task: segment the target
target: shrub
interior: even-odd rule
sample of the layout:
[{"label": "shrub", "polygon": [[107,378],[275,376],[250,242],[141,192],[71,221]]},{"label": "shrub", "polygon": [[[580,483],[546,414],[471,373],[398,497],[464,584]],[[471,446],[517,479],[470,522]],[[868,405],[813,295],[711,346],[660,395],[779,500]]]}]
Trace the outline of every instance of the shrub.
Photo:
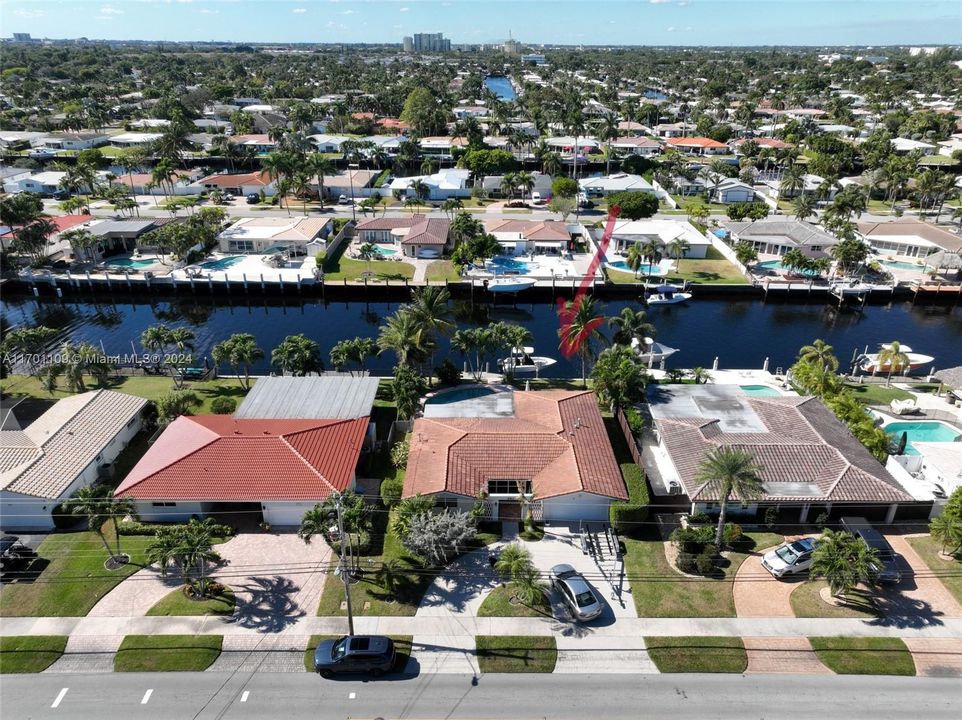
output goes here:
[{"label": "shrub", "polygon": [[724,530],[724,535],[723,535],[726,546],[731,546],[739,541],[743,535],[743,530],[740,525],[733,523],[726,523]]},{"label": "shrub", "polygon": [[409,456],[410,443],[408,436],[393,445],[390,452],[392,464],[398,469],[406,468]]},{"label": "shrub", "polygon": [[688,521],[689,525],[697,525],[710,524],[714,521],[706,512],[698,512],[690,515]]},{"label": "shrub", "polygon": [[628,492],[628,500],[611,503],[609,507],[609,521],[614,529],[618,532],[626,534],[637,533],[647,519],[649,499],[647,487],[642,469],[634,463],[622,463],[621,468]]},{"label": "shrub", "polygon": [[777,507],[771,506],[766,509],[764,517],[764,522],[766,527],[770,530],[774,527],[777,521],[778,515]]},{"label": "shrub", "polygon": [[633,435],[637,437],[642,432],[644,425],[643,420],[638,410],[634,406],[629,406],[624,411],[626,420]]},{"label": "shrub", "polygon": [[698,556],[688,553],[682,552],[678,554],[676,561],[676,566],[681,572],[689,574],[696,574],[698,570],[696,562]]},{"label": "shrub", "polygon": [[435,374],[442,385],[450,386],[459,384],[461,379],[461,370],[449,359],[445,359],[442,364],[435,368]]},{"label": "shrub", "polygon": [[695,564],[698,574],[705,575],[711,574],[715,568],[715,554],[708,552],[707,547],[715,547],[713,546],[706,546],[706,550],[695,559]]},{"label": "shrub", "polygon": [[403,480],[399,478],[389,478],[382,481],[380,488],[380,496],[383,504],[389,508],[395,506],[400,500],[403,489]]},{"label": "shrub", "polygon": [[[143,523],[138,521],[126,520],[118,523],[118,534],[128,536],[155,536],[159,530],[168,529],[172,531],[188,527],[183,523],[174,524],[168,523]],[[211,529],[214,536],[221,537],[231,537],[236,532],[232,526],[224,524],[212,524]]]},{"label": "shrub", "polygon": [[59,530],[69,529],[75,526],[81,520],[80,516],[72,514],[69,510],[64,508],[63,504],[58,504],[51,510],[51,517],[55,528]]},{"label": "shrub", "polygon": [[230,414],[234,412],[237,404],[235,398],[225,397],[215,397],[211,403],[211,409],[214,414]]},{"label": "shrub", "polygon": [[714,528],[709,525],[675,529],[671,534],[670,539],[679,546],[679,552],[693,555],[697,555],[701,554],[714,538]]}]

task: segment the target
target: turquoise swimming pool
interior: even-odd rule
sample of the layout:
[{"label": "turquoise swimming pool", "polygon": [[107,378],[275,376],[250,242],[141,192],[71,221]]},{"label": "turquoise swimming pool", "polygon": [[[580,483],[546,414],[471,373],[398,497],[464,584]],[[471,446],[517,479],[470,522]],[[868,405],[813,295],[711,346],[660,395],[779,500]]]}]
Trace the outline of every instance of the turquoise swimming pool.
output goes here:
[{"label": "turquoise swimming pool", "polygon": [[880,260],[880,264],[884,267],[895,269],[920,272],[923,270],[923,265],[915,263],[900,261],[896,261]]},{"label": "turquoise swimming pool", "polygon": [[918,451],[913,446],[913,442],[954,442],[962,437],[962,433],[949,425],[938,421],[922,421],[918,422],[894,422],[887,425],[882,429],[894,440],[898,441],[903,432],[907,437],[907,444],[905,450],[905,455],[919,455]]},{"label": "turquoise swimming pool", "polygon": [[436,405],[453,403],[476,398],[482,397],[496,393],[496,390],[485,386],[469,386],[461,388],[457,388],[439,393],[427,399],[424,404]]},{"label": "turquoise swimming pool", "polygon": [[[654,265],[647,263],[642,263],[636,272],[640,275],[659,274],[661,271],[660,265]],[[617,270],[629,272],[633,272],[625,261],[621,260],[607,263],[611,267]]]},{"label": "turquoise swimming pool", "polygon": [[779,272],[791,272],[797,274],[809,275],[814,277],[818,275],[818,272],[813,270],[806,271],[790,270],[782,265],[782,263],[778,260],[770,260],[757,263],[756,267],[763,269],[776,271]]},{"label": "turquoise swimming pool", "polygon": [[396,255],[398,251],[395,249],[391,248],[381,245],[376,245],[375,248],[377,253],[383,256],[391,256]]},{"label": "turquoise swimming pool", "polygon": [[236,264],[244,259],[244,256],[229,256],[220,259],[203,262],[199,264],[199,267],[209,270],[224,270]]},{"label": "turquoise swimming pool", "polygon": [[781,394],[777,389],[764,385],[739,385],[740,388],[746,395],[754,397],[774,397],[781,396]]},{"label": "turquoise swimming pool", "polygon": [[104,261],[104,264],[108,266],[131,269],[143,269],[151,266],[155,264],[156,260],[136,260],[128,258],[115,258]]}]

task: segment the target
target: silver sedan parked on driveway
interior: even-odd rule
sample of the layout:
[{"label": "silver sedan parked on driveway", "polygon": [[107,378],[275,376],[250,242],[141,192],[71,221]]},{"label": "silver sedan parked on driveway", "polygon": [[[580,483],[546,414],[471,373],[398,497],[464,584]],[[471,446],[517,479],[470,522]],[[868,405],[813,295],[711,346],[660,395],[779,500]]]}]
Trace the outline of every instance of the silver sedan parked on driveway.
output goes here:
[{"label": "silver sedan parked on driveway", "polygon": [[581,621],[587,621],[596,618],[602,613],[604,606],[600,598],[587,582],[582,575],[571,566],[566,564],[560,564],[551,568],[549,575],[550,584],[558,593],[574,619]]}]

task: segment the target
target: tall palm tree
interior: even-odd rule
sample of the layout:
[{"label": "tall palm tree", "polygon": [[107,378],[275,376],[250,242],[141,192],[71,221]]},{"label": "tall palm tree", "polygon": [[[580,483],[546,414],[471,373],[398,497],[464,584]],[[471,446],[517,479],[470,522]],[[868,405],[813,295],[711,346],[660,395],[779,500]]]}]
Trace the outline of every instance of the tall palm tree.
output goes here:
[{"label": "tall palm tree", "polygon": [[227,339],[213,346],[211,353],[214,361],[219,364],[226,362],[231,366],[241,385],[245,390],[250,388],[250,369],[253,364],[265,357],[265,353],[257,344],[254,335],[247,333],[237,333],[232,335]]},{"label": "tall palm tree", "polygon": [[80,488],[66,504],[71,514],[77,516],[85,516],[88,522],[88,528],[97,533],[110,559],[121,563],[121,556],[114,554],[109,545],[103,528],[110,516],[109,511],[109,504],[104,486],[94,485]]},{"label": "tall palm tree", "polygon": [[377,340],[379,348],[383,351],[390,351],[396,354],[399,365],[410,366],[424,359],[426,355],[432,348],[423,344],[425,337],[421,332],[421,323],[406,307],[402,307],[387,319],[381,327]]},{"label": "tall palm tree", "polygon": [[882,348],[878,354],[877,365],[880,367],[888,366],[888,371],[887,384],[890,384],[893,373],[899,374],[907,370],[910,365],[910,360],[908,355],[902,348],[898,341],[893,341],[886,346]]},{"label": "tall palm tree", "polygon": [[631,346],[632,340],[638,340],[640,350],[644,350],[645,338],[655,336],[655,327],[649,320],[646,311],[642,310],[637,311],[629,307],[624,307],[619,314],[608,319],[608,324],[615,329],[612,339],[613,343]]},{"label": "tall palm tree", "polygon": [[815,202],[811,196],[805,194],[801,194],[794,199],[793,206],[793,212],[796,219],[803,221],[815,214]]},{"label": "tall palm tree", "polygon": [[816,539],[810,569],[811,577],[824,577],[828,582],[831,594],[836,597],[842,596],[853,589],[860,582],[872,579],[875,574],[879,563],[876,551],[848,532],[837,530],[826,529],[820,538]]},{"label": "tall palm tree", "polygon": [[932,537],[941,543],[941,551],[943,555],[956,556],[962,549],[962,520],[946,512],[930,521],[930,533]]},{"label": "tall palm tree", "polygon": [[781,178],[779,197],[789,197],[794,194],[803,191],[805,186],[805,172],[803,166],[796,164],[792,164],[785,172]]},{"label": "tall palm tree", "polygon": [[676,269],[679,273],[681,269],[681,261],[687,254],[690,249],[690,243],[684,238],[679,236],[670,241],[666,247],[669,257],[677,261]]},{"label": "tall palm tree", "polygon": [[576,352],[581,359],[583,386],[587,388],[587,362],[596,356],[594,345],[602,344],[607,341],[600,328],[606,321],[593,296],[585,296],[578,299],[567,302],[561,312],[562,324],[559,330],[560,348],[567,358]]},{"label": "tall palm tree", "polygon": [[648,268],[646,284],[650,282],[651,274],[654,265],[662,260],[662,246],[659,240],[655,238],[649,238],[640,244],[639,250],[642,255],[648,264]]},{"label": "tall palm tree", "polygon": [[618,130],[619,118],[618,114],[611,111],[606,111],[602,116],[598,136],[604,143],[606,159],[606,175],[610,175],[611,155],[611,141],[618,138]]},{"label": "tall palm tree", "polygon": [[528,172],[522,171],[516,174],[516,185],[521,191],[521,198],[523,203],[526,194],[530,196],[535,184],[534,177]]},{"label": "tall palm tree", "polygon": [[701,490],[707,489],[718,497],[720,510],[715,539],[715,545],[721,550],[724,540],[724,532],[728,502],[734,497],[745,503],[760,498],[764,493],[759,475],[762,469],[751,452],[730,446],[718,446],[706,452],[699,465],[695,478],[702,486]]},{"label": "tall palm tree", "polygon": [[503,196],[507,198],[509,205],[513,198],[514,192],[517,186],[517,174],[512,172],[507,172],[502,177],[499,188]]},{"label": "tall palm tree", "polygon": [[436,286],[426,286],[414,291],[412,295],[412,301],[408,306],[408,310],[416,321],[418,328],[417,345],[431,348],[431,366],[434,366],[434,349],[436,345],[437,336],[451,336],[457,327],[451,320],[452,312],[449,306],[450,292],[446,287]]},{"label": "tall palm tree", "polygon": [[192,519],[181,535],[178,552],[182,558],[183,565],[188,567],[196,564],[199,573],[198,584],[198,594],[202,597],[207,596],[207,563],[219,560],[219,555],[213,550],[213,541],[212,518],[208,518],[201,522]]},{"label": "tall palm tree", "polygon": [[811,345],[807,345],[802,347],[799,352],[799,361],[804,362],[813,366],[824,372],[830,372],[834,373],[838,368],[839,364],[837,358],[835,357],[833,347],[820,339],[815,339]]},{"label": "tall palm tree", "polygon": [[306,544],[310,544],[313,537],[316,535],[324,536],[332,526],[334,522],[327,511],[320,505],[316,504],[304,513],[297,533],[299,538],[303,540]]},{"label": "tall palm tree", "polygon": [[644,261],[644,256],[639,243],[633,243],[629,248],[626,257],[626,266],[633,271],[637,280],[638,271]]}]

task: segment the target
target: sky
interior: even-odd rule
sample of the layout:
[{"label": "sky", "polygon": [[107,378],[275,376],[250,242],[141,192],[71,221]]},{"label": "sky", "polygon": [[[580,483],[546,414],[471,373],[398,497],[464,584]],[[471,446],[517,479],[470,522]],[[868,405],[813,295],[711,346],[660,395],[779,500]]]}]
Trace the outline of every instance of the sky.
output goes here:
[{"label": "sky", "polygon": [[492,43],[511,36],[527,44],[662,45],[885,45],[962,44],[962,0],[311,0],[0,0],[0,36],[8,37],[14,32],[26,32],[36,37],[129,40],[346,43],[363,42],[400,42],[402,37],[417,32],[442,32],[454,43]]}]

